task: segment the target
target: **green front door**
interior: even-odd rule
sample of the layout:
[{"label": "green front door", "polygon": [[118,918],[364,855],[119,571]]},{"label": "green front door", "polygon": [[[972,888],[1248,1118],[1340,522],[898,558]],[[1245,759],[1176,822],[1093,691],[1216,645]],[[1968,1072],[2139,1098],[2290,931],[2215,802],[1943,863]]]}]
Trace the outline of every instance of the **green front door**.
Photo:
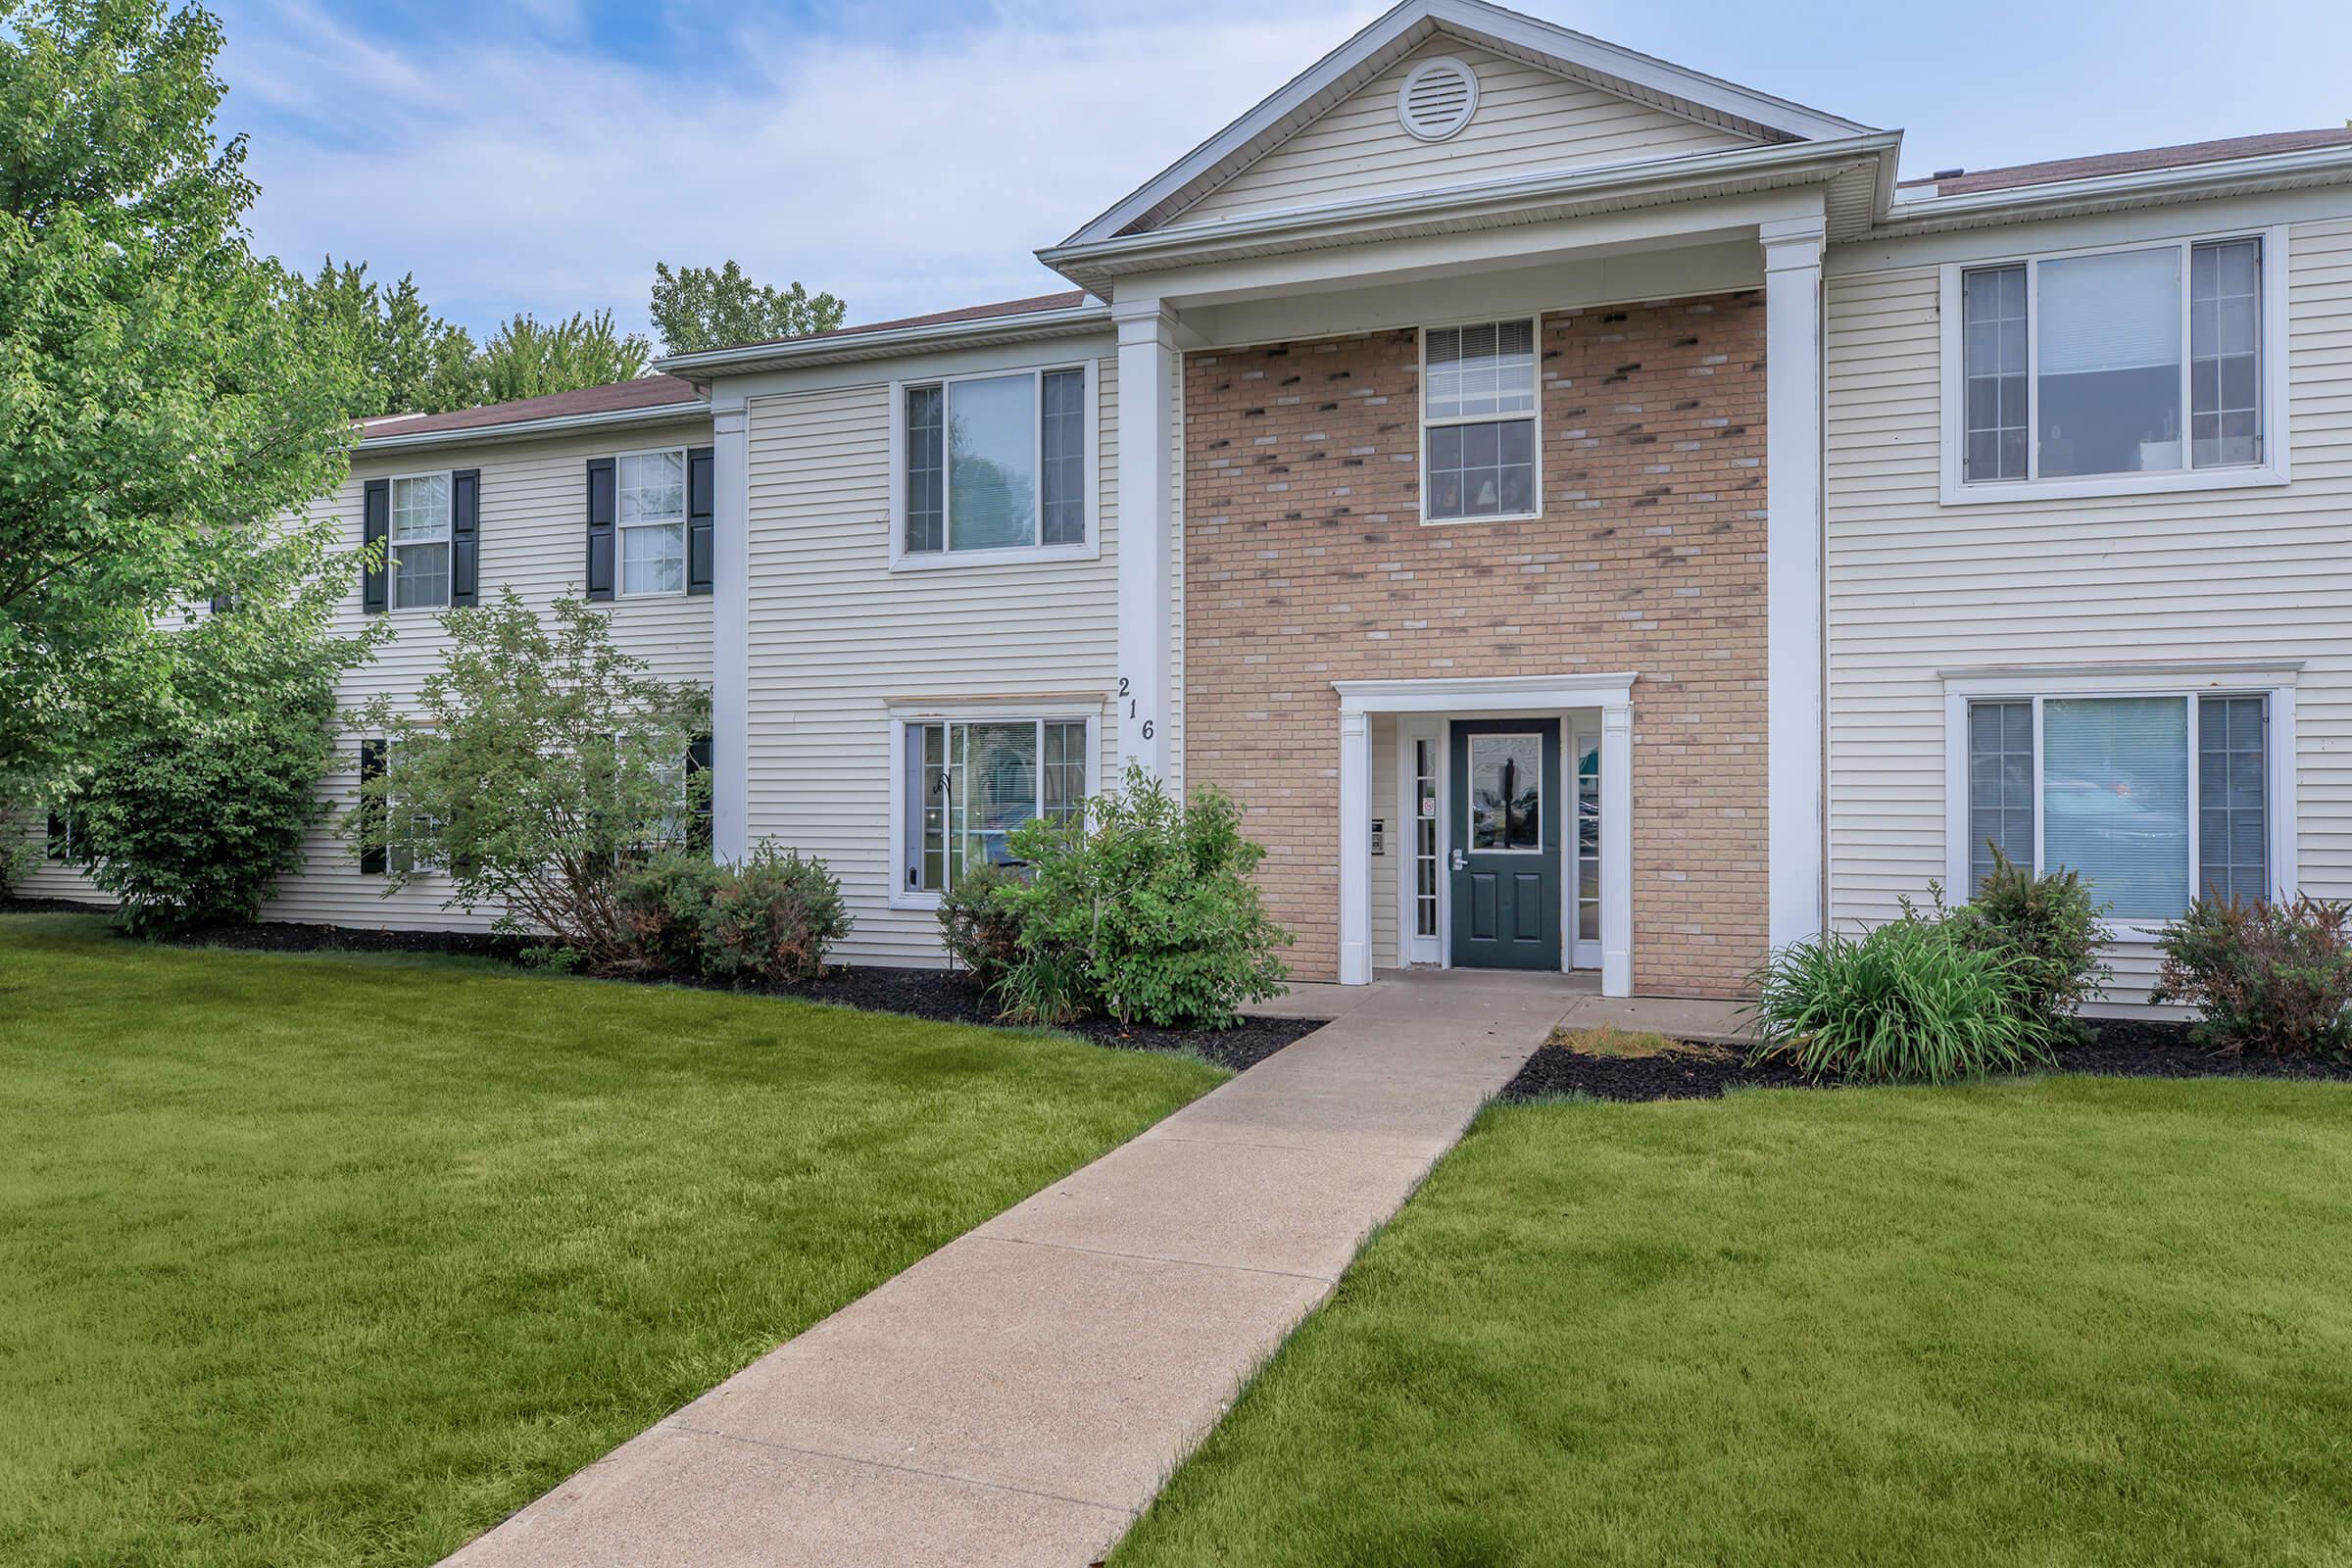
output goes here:
[{"label": "green front door", "polygon": [[1454,966],[1558,970],[1561,966],[1562,806],[1559,722],[1555,719],[1457,720],[1452,726],[1450,772],[1453,808],[1448,828],[1451,917],[1451,962]]}]

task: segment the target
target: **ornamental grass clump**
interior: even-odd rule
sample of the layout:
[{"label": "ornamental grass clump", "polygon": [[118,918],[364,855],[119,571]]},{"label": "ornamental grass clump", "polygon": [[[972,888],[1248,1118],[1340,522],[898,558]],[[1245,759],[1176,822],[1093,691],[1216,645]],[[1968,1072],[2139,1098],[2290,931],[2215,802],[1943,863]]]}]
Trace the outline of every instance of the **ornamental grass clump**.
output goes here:
[{"label": "ornamental grass clump", "polygon": [[1833,932],[1777,950],[1753,978],[1760,996],[1750,1009],[1759,1041],[1755,1057],[1787,1060],[1810,1076],[1865,1083],[1943,1083],[2046,1063],[2055,1038],[2051,1025],[2023,1004],[2019,959],[2008,952],[1972,946],[1949,922],[1906,915],[1854,939]]}]

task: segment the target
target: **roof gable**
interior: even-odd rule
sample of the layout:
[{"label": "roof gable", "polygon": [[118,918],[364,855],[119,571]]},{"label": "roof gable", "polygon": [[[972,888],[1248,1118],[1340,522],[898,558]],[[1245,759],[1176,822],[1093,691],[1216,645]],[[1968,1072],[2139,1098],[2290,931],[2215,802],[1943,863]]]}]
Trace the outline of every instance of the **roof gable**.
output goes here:
[{"label": "roof gable", "polygon": [[[1644,158],[1643,132],[1656,136],[1664,156],[1734,146],[1852,134],[1870,129],[1475,0],[1403,0],[1323,59],[1069,238],[1073,245],[1246,210],[1269,210],[1298,202],[1380,191],[1383,171],[1358,169],[1344,190],[1321,189],[1304,171],[1333,159],[1312,131],[1337,114],[1325,142],[1353,126],[1368,133],[1381,114],[1392,115],[1396,86],[1412,58],[1450,53],[1470,64],[1472,50],[1503,75],[1507,111],[1544,104],[1564,136],[1547,158],[1532,144],[1512,150],[1507,113],[1477,145],[1526,167],[1557,168]],[[1470,126],[1449,142],[1419,144],[1397,127],[1396,143],[1455,153],[1414,157],[1406,145],[1384,144],[1372,161],[1394,153],[1407,166],[1395,189],[1424,188],[1495,172],[1456,172],[1461,142],[1488,113],[1484,105]]]}]

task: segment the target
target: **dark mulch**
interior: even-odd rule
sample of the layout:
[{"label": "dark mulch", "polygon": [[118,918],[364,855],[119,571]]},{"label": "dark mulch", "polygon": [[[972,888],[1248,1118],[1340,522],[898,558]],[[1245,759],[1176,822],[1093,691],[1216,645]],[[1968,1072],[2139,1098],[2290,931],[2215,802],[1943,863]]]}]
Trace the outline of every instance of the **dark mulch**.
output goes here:
[{"label": "dark mulch", "polygon": [[[413,952],[486,957],[517,964],[532,943],[526,938],[488,933],[369,929],[288,922],[258,922],[195,928],[173,939],[175,945],[227,948],[267,953]],[[998,1009],[966,974],[951,971],[842,965],[815,982],[761,988],[761,993],[913,1016],[931,1021],[997,1025]],[[1124,1027],[1111,1020],[1091,1020],[1067,1026],[1066,1032],[1111,1048],[1196,1054],[1231,1071],[1245,1071],[1320,1026],[1323,1020],[1246,1016],[1236,1028],[1218,1031]],[[0,900],[0,912],[104,912],[95,906],[62,900]],[[729,988],[688,980],[676,982],[718,991]],[[648,983],[670,983],[663,976],[651,975]]]},{"label": "dark mulch", "polygon": [[[1807,1078],[1792,1067],[1776,1062],[1748,1065],[1742,1050],[1693,1045],[1689,1052],[1631,1058],[1597,1056],[1555,1046],[1539,1048],[1500,1094],[1505,1102],[1571,1095],[1622,1102],[1717,1098],[1731,1088],[1836,1088],[1838,1083]],[[2091,1039],[2058,1053],[2057,1072],[2154,1078],[2249,1077],[2352,1083],[2352,1060],[2249,1056],[2218,1053],[2192,1042],[2185,1024],[2145,1020],[2089,1020]]]}]

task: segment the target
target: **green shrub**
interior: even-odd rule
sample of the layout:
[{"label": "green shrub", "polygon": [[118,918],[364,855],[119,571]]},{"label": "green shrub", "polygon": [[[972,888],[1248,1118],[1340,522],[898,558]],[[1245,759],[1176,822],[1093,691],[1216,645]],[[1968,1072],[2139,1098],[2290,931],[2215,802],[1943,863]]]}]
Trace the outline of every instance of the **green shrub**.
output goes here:
[{"label": "green shrub", "polygon": [[2097,905],[2080,873],[2070,867],[2036,874],[2010,861],[1995,846],[1992,868],[1969,903],[1943,910],[1940,888],[1931,883],[1939,915],[1964,945],[2012,958],[2010,974],[2022,1007],[2059,1040],[2080,1038],[2082,1029],[2077,1016],[2082,1004],[2102,996],[2111,971],[2100,957],[2102,906]]},{"label": "green shrub", "polygon": [[1753,978],[1760,996],[1750,1009],[1760,1042],[1755,1055],[1789,1060],[1810,1076],[1864,1082],[1945,1082],[2048,1060],[2051,1030],[2022,1003],[2016,957],[1969,945],[1948,922],[1905,914],[1854,940],[1833,932],[1777,950]]},{"label": "green shrub", "polygon": [[701,970],[711,978],[767,983],[809,980],[821,975],[826,953],[853,925],[836,880],[822,861],[763,844],[740,865],[725,868],[715,882],[701,934]]},{"label": "green shrub", "polygon": [[2352,1054],[2352,1026],[2347,1025],[2347,1005],[2352,1004],[2352,949],[2346,940],[2352,906],[2304,896],[2279,904],[2200,899],[2158,938],[2164,961],[2151,1001],[2190,1003],[2199,1011],[2198,1037],[2229,1051],[2277,1055]]},{"label": "green shrub", "polygon": [[690,975],[701,972],[704,931],[717,890],[725,873],[707,856],[684,851],[665,851],[652,856],[620,873],[613,894],[624,935],[645,967],[672,974]]},{"label": "green shrub", "polygon": [[1070,1006],[1162,1027],[1231,1027],[1241,1004],[1280,994],[1287,972],[1274,950],[1291,936],[1268,918],[1250,875],[1265,853],[1240,833],[1240,808],[1223,793],[1204,787],[1183,804],[1139,766],[1130,766],[1122,791],[1088,801],[1080,817],[1031,820],[1008,835],[1010,853],[1029,867],[1027,878],[1001,886],[991,898],[1017,917],[1022,957],[1007,975],[1023,974],[1012,1016],[1020,1016],[1021,997],[1067,980]]},{"label": "green shrub", "polygon": [[981,863],[967,867],[941,900],[937,913],[944,945],[953,965],[970,973],[986,991],[995,991],[1020,956],[1018,915],[1011,906],[998,898],[999,890],[1014,880],[1012,874],[996,865]]}]

